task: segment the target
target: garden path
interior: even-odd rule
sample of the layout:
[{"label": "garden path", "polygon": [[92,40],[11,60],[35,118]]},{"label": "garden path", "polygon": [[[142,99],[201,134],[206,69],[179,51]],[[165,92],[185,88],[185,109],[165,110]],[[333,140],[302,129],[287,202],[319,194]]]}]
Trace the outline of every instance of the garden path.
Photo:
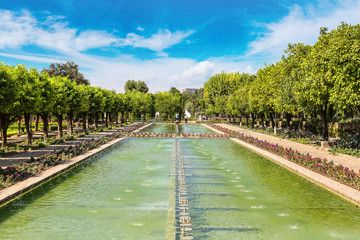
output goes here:
[{"label": "garden path", "polygon": [[269,135],[256,132],[250,130],[244,129],[238,126],[221,123],[216,125],[248,135],[258,138],[260,140],[266,140],[267,142],[280,145],[284,147],[291,148],[294,150],[297,150],[304,154],[308,153],[314,157],[325,158],[329,161],[331,160],[337,165],[342,165],[357,172],[360,172],[360,158],[344,154],[338,153],[335,155],[329,152],[327,148],[323,149],[319,147],[315,147],[310,145],[298,143],[293,141]]}]

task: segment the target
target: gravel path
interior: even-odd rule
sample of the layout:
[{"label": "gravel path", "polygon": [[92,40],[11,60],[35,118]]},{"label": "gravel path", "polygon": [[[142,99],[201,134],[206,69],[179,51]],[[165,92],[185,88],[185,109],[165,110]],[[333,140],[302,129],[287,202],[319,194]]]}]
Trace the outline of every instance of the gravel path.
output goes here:
[{"label": "gravel path", "polygon": [[315,147],[305,144],[298,143],[293,141],[272,136],[266,134],[258,133],[253,131],[240,128],[241,127],[225,124],[217,124],[217,125],[248,135],[258,138],[260,140],[265,140],[271,143],[276,144],[276,143],[284,147],[291,148],[294,150],[297,150],[304,154],[309,153],[312,157],[326,158],[327,160],[331,160],[337,165],[342,165],[354,170],[357,172],[360,170],[360,158],[355,157],[339,153],[335,155],[331,154],[327,149],[320,149],[319,147]]}]

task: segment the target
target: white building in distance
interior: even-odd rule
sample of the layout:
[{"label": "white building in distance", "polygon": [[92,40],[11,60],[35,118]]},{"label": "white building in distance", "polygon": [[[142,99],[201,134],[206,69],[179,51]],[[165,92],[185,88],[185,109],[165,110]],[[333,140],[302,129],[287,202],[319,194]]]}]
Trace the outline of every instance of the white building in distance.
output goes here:
[{"label": "white building in distance", "polygon": [[183,90],[182,88],[182,93],[184,93],[186,91],[191,92],[189,93],[195,94],[196,90],[199,90],[195,88],[184,88]]}]

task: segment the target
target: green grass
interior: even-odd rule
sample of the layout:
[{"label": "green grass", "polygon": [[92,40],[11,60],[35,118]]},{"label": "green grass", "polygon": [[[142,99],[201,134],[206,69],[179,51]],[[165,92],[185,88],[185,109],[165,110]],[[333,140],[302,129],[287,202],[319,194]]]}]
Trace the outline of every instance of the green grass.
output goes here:
[{"label": "green grass", "polygon": [[[7,135],[10,136],[16,135],[18,132],[18,124],[17,122],[10,125],[7,131]],[[49,123],[49,129],[53,128],[52,127],[57,129],[57,123],[55,122],[51,122],[53,123]],[[22,122],[19,127],[24,129],[24,131],[21,131],[21,133],[23,133],[25,132],[25,123]],[[40,131],[43,127],[43,122],[39,122],[39,126],[38,128]],[[32,125],[32,131],[35,131],[35,122],[33,122]],[[67,128],[68,123],[67,125],[66,121],[64,124],[63,122],[63,128]]]}]

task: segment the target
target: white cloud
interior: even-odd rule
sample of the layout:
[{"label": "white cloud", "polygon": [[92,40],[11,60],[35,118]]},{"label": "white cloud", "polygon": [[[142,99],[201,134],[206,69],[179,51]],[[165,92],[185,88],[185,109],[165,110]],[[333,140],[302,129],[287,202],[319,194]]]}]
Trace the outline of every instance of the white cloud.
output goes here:
[{"label": "white cloud", "polygon": [[280,21],[262,25],[266,30],[263,36],[257,39],[249,44],[250,50],[248,55],[259,54],[274,56],[278,59],[287,47],[288,43],[299,43],[314,44],[319,36],[319,31],[321,27],[327,27],[330,29],[336,28],[342,21],[351,24],[358,24],[360,21],[360,0],[350,0],[346,1],[338,1],[337,7],[331,9],[327,8],[325,13],[318,8],[322,6],[315,6],[313,5],[306,8],[295,5],[291,8],[289,14]]},{"label": "white cloud", "polygon": [[207,61],[203,61],[203,62],[196,63],[196,62],[191,66],[183,71],[179,74],[175,74],[170,77],[169,79],[173,84],[175,86],[179,86],[179,88],[192,87],[201,87],[206,80],[216,72],[217,68],[216,64],[212,62]]},{"label": "white cloud", "polygon": [[32,32],[34,28],[34,24],[37,20],[27,11],[21,11],[18,15],[10,11],[4,10],[0,10],[0,48],[2,49],[6,47],[15,48],[25,45],[32,39]]},{"label": "white cloud", "polygon": [[58,58],[51,56],[34,56],[21,54],[17,54],[1,53],[0,51],[0,56],[11,58],[28,61],[36,62],[41,63],[45,63],[50,64],[56,62],[64,63],[67,62],[61,59],[62,58]]},{"label": "white cloud", "polygon": [[[164,57],[168,55],[162,51],[179,43],[195,31],[180,31],[172,32],[167,29],[159,29],[159,31],[149,37],[145,37],[134,33],[129,33],[126,38],[118,38],[112,34],[104,31],[89,30],[81,31],[77,29],[69,27],[63,16],[48,16],[44,22],[38,21],[29,11],[25,10],[18,12],[14,12],[0,9],[0,49],[13,48],[20,48],[29,45],[35,45],[50,50],[69,55],[91,49],[111,46],[115,44],[117,46],[128,46],[146,48],[157,52],[157,56]],[[139,26],[136,30],[143,31],[144,29]]]},{"label": "white cloud", "polygon": [[184,39],[194,33],[194,30],[186,31],[177,31],[173,33],[166,29],[161,29],[156,33],[147,38],[134,33],[129,33],[126,38],[120,39],[119,40],[118,46],[130,46],[144,48],[152,50],[157,52],[161,52],[165,49],[170,48],[170,47],[179,43]]},{"label": "white cloud", "polygon": [[84,51],[89,49],[108,46],[117,41],[115,37],[103,31],[96,31],[90,30],[80,32],[76,29],[68,27],[66,22],[60,21],[65,17],[59,16],[49,16],[45,22],[40,22],[35,18],[31,14],[29,11],[24,10],[18,13],[5,10],[0,10],[0,49],[13,48],[19,48],[28,45],[35,45],[62,53],[71,54],[75,51],[76,52]]},{"label": "white cloud", "polygon": [[140,31],[144,31],[144,28],[143,28],[139,26],[138,28],[137,26],[137,30]]}]

